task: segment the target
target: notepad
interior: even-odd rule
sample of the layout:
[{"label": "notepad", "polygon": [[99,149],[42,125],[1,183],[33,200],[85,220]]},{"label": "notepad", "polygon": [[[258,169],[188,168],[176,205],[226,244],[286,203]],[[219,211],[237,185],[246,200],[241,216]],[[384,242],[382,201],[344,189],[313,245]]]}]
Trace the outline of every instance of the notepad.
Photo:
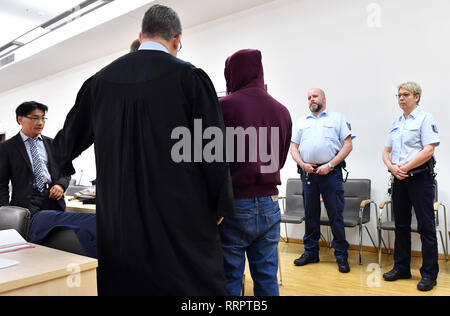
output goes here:
[{"label": "notepad", "polygon": [[6,230],[0,231],[0,254],[15,251],[22,250],[20,249],[32,248],[23,238],[16,230],[12,229],[8,230]]}]

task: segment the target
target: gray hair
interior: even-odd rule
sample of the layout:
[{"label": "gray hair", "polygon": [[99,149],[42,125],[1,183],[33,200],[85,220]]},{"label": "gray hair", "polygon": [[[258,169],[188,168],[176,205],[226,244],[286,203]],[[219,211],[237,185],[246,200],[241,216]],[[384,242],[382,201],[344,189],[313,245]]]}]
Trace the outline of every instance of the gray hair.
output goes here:
[{"label": "gray hair", "polygon": [[181,22],[178,15],[174,10],[169,7],[157,4],[150,7],[145,14],[142,23],[142,32],[146,37],[151,38],[159,37],[169,41],[173,38],[181,34],[182,34],[182,29]]}]

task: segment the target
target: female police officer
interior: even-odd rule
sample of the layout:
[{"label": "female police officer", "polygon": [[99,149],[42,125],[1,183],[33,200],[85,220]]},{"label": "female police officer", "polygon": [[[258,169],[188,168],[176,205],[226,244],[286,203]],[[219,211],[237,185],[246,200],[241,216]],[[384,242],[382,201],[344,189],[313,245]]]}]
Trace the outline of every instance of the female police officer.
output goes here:
[{"label": "female police officer", "polygon": [[383,155],[383,160],[391,173],[395,176],[393,186],[392,199],[395,222],[395,235],[394,266],[393,270],[383,275],[385,281],[395,281],[399,279],[411,279],[410,267],[411,253],[411,229],[412,207],[414,207],[418,222],[418,229],[421,237],[423,262],[421,270],[422,279],[417,286],[420,291],[429,291],[435,286],[439,269],[438,262],[438,251],[433,203],[435,194],[431,163],[435,148],[440,142],[438,132],[434,118],[429,114],[418,108],[421,97],[422,91],[419,85],[413,82],[407,82],[398,87],[398,103],[404,114],[396,119],[391,126],[386,146]]}]

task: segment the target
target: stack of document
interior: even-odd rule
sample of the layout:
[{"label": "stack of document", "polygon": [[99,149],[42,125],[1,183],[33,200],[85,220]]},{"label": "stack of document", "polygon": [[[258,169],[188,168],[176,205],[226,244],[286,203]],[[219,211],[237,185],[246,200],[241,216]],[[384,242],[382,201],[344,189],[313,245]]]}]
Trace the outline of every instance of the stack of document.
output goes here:
[{"label": "stack of document", "polygon": [[11,230],[6,230],[0,231],[0,254],[19,250],[29,248],[33,248],[33,246],[29,245],[17,231],[13,229],[9,229]]},{"label": "stack of document", "polygon": [[74,198],[81,200],[86,199],[95,199],[96,197],[96,186],[94,185],[92,186],[74,194]]}]

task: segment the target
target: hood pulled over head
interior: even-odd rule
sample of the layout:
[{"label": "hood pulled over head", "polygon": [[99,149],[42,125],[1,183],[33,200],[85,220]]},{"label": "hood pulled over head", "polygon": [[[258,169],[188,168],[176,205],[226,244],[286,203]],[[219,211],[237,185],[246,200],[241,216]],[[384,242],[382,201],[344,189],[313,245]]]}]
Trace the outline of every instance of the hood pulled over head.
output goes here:
[{"label": "hood pulled over head", "polygon": [[241,50],[235,53],[226,60],[225,67],[225,77],[227,85],[227,93],[229,94],[244,88],[253,87],[257,87],[264,88],[264,76],[262,62],[262,55],[259,50],[245,49],[246,50]]}]

